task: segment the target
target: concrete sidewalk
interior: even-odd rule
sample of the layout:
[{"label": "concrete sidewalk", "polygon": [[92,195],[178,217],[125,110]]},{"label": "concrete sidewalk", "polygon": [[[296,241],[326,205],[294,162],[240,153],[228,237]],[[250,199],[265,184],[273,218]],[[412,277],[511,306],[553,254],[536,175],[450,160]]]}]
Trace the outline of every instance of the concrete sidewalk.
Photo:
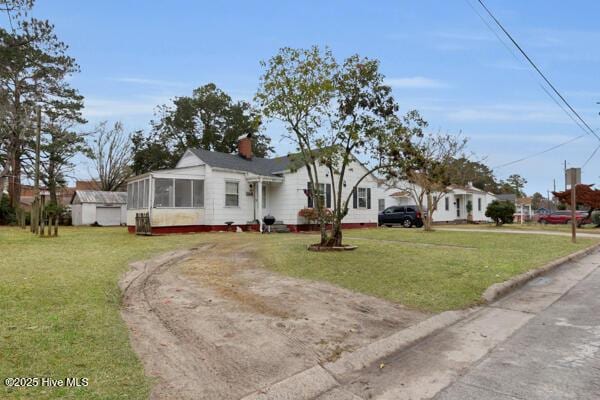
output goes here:
[{"label": "concrete sidewalk", "polygon": [[[529,230],[509,229],[505,229],[501,228],[497,230],[491,229],[465,228],[442,227],[436,226],[435,229],[439,229],[441,231],[473,232],[482,233],[496,233],[519,234],[531,234],[540,235],[559,236],[563,236],[570,237],[572,233],[568,232],[551,231],[537,230]],[[596,234],[592,233],[588,233],[577,231],[577,237],[588,238],[595,238],[600,240],[600,233]]]},{"label": "concrete sidewalk", "polygon": [[[337,377],[339,386],[316,398],[321,400],[366,399],[431,399],[447,387],[440,399],[502,399],[597,398],[600,391],[600,363],[598,358],[600,343],[600,301],[597,295],[600,284],[600,253],[594,253],[576,262],[565,264],[552,273],[534,280],[507,297],[480,309],[464,320],[427,338],[414,346],[385,358],[357,372]],[[565,389],[578,394],[566,396]]]}]

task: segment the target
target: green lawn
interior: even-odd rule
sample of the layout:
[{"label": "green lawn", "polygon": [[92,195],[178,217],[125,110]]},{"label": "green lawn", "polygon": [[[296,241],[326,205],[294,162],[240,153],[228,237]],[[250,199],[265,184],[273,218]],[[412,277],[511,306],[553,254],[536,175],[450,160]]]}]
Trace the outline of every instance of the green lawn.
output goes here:
[{"label": "green lawn", "polygon": [[92,399],[145,399],[149,391],[149,383],[144,376],[141,364],[129,345],[127,330],[119,315],[120,293],[117,284],[118,278],[126,270],[128,261],[140,259],[181,246],[189,246],[208,239],[207,235],[190,235],[159,237],[138,237],[127,233],[125,228],[61,228],[59,238],[37,238],[28,232],[15,228],[0,227],[0,378],[13,377],[86,377],[90,379],[89,387],[80,389],[38,388],[8,389],[0,382],[0,398],[36,399],[41,398],[67,399],[71,398]]},{"label": "green lawn", "polygon": [[493,233],[436,231],[427,233],[417,229],[385,229],[345,230],[345,243],[359,245],[357,250],[349,252],[314,253],[305,251],[305,245],[316,240],[315,236],[305,236],[290,242],[271,240],[264,244],[263,261],[267,267],[284,274],[310,279],[328,281],[346,288],[384,298],[418,309],[435,312],[466,307],[477,303],[484,290],[494,283],[504,281],[513,276],[557,258],[593,244],[597,240],[580,238],[577,244],[572,244],[567,237],[509,234],[501,235]]},{"label": "green lawn", "polygon": [[106,399],[145,399],[151,383],[144,377],[142,366],[130,347],[127,330],[119,315],[120,297],[117,281],[131,260],[148,258],[155,254],[208,241],[230,241],[234,235],[239,243],[255,242],[257,255],[269,269],[293,276],[328,281],[347,288],[402,303],[408,306],[434,312],[476,304],[480,295],[489,285],[594,243],[593,239],[580,239],[576,246],[565,237],[441,231],[428,234],[416,229],[373,229],[345,231],[346,242],[359,245],[355,252],[316,253],[306,251],[306,245],[317,240],[315,235],[210,234],[139,237],[127,233],[124,228],[61,228],[60,237],[40,239],[18,228],[0,227],[0,377],[49,377],[54,379],[68,377],[89,378],[89,387],[80,389],[46,388],[7,389],[3,384],[0,388],[0,398],[21,399],[57,398]]}]

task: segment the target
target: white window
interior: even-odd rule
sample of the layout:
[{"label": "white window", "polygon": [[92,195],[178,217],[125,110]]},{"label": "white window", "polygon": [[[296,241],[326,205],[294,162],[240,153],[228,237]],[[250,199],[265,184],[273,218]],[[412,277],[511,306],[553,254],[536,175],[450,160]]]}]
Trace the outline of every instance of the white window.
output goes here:
[{"label": "white window", "polygon": [[156,178],[155,183],[154,206],[157,207],[173,207],[173,179]]},{"label": "white window", "polygon": [[232,207],[239,207],[239,182],[226,181],[225,188],[225,206]]},{"label": "white window", "polygon": [[194,180],[193,183],[193,207],[197,208],[201,208],[204,207],[204,181],[202,180]]},{"label": "white window", "polygon": [[175,207],[184,207],[184,208],[192,206],[192,181],[188,179],[175,179]]},{"label": "white window", "polygon": [[319,196],[321,203],[325,208],[326,205],[326,185],[323,183],[319,183]]},{"label": "white window", "polygon": [[385,199],[378,199],[378,211],[380,212],[384,210],[385,208]]},{"label": "white window", "polygon": [[360,188],[359,186],[358,190],[357,195],[358,193],[358,207],[361,208],[366,208],[367,206],[367,189],[365,188]]}]

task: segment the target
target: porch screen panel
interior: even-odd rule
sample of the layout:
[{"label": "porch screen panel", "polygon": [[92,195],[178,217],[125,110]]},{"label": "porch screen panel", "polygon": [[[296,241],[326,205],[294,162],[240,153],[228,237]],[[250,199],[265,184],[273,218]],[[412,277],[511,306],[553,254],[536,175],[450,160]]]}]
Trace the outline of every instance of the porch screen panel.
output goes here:
[{"label": "porch screen panel", "polygon": [[171,179],[159,178],[155,180],[154,207],[173,207],[173,180]]},{"label": "porch screen panel", "polygon": [[133,186],[130,182],[127,186],[127,207],[128,209],[132,209],[133,207]]},{"label": "porch screen panel", "polygon": [[197,208],[201,208],[204,207],[204,181],[202,180],[194,180],[193,183],[193,207]]},{"label": "porch screen panel", "polygon": [[149,191],[150,181],[151,180],[147,179],[145,180],[144,181],[143,208],[147,208],[148,207],[149,195]]},{"label": "porch screen panel", "polygon": [[186,179],[175,179],[175,207],[192,207],[192,180]]},{"label": "porch screen panel", "polygon": [[138,193],[139,181],[138,183],[137,181],[133,183],[133,208],[135,209],[139,208],[139,191]]},{"label": "porch screen panel", "polygon": [[139,197],[138,202],[138,208],[143,208],[145,207],[144,202],[144,195],[146,184],[146,180],[143,180],[139,182],[138,197]]}]

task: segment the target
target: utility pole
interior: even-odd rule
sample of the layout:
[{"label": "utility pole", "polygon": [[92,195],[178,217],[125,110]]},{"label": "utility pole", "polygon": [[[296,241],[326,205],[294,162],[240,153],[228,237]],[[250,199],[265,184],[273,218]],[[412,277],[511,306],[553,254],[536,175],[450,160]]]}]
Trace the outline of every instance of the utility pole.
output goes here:
[{"label": "utility pole", "polygon": [[564,174],[565,180],[564,189],[566,192],[567,188],[567,162],[568,161],[564,160]]},{"label": "utility pole", "polygon": [[576,244],[576,228],[577,224],[576,205],[576,186],[580,183],[581,179],[581,168],[570,168],[565,175],[570,186],[571,190],[571,198],[570,202],[571,208],[571,233],[572,242]]},{"label": "utility pole", "polygon": [[39,184],[40,178],[40,153],[41,119],[41,109],[39,106],[37,109],[36,130],[35,165],[35,183],[34,181],[35,196],[39,196],[40,192]]},{"label": "utility pole", "polygon": [[42,216],[42,211],[40,203],[40,154],[41,120],[41,109],[38,105],[36,112],[36,135],[35,156],[34,197],[34,201],[32,207],[30,219],[31,231],[37,235],[39,231],[39,223]]}]

